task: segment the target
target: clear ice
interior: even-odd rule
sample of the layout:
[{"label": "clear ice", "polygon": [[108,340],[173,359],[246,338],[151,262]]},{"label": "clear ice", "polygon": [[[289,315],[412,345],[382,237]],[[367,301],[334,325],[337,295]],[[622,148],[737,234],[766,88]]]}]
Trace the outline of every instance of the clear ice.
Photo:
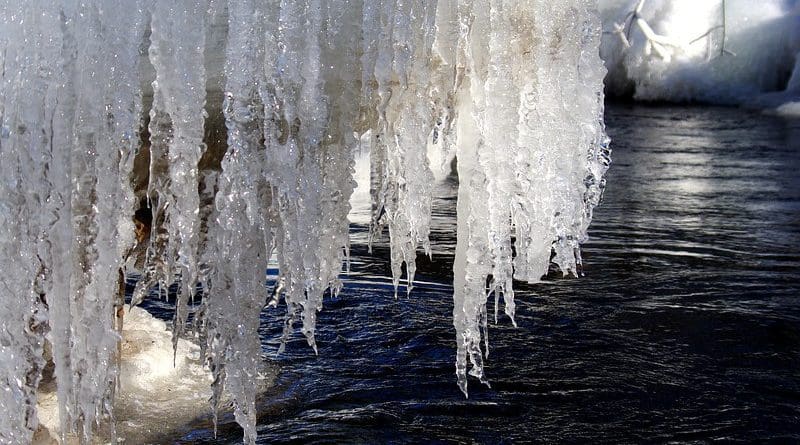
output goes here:
[{"label": "clear ice", "polygon": [[[0,443],[28,443],[37,428],[36,392],[45,364],[44,343],[50,341],[58,388],[62,442],[70,433],[89,444],[98,426],[114,424],[113,401],[119,377],[117,312],[120,281],[136,242],[132,216],[143,200],[152,208],[152,230],[134,303],[145,297],[152,285],[178,286],[173,342],[186,333],[188,315],[214,378],[212,404],[215,419],[223,400],[230,401],[248,444],[256,442],[255,381],[262,355],[258,331],[263,304],[286,305],[284,341],[298,325],[314,351],[316,317],[326,294],[336,296],[343,286],[339,276],[349,256],[348,215],[353,188],[354,154],[366,140],[370,151],[372,204],[371,242],[388,228],[395,290],[405,274],[406,293],[412,289],[418,252],[430,255],[431,202],[437,168],[429,159],[457,159],[459,182],[453,318],[457,338],[456,372],[459,386],[466,395],[468,374],[487,382],[482,363],[488,354],[488,297],[493,296],[496,321],[501,296],[505,314],[514,319],[514,279],[537,283],[554,263],[564,274],[581,275],[580,247],[602,192],[610,154],[603,124],[603,64],[598,55],[601,31],[594,0],[368,0],[228,0],[61,0],[0,1],[0,263],[7,272],[2,279],[0,350],[3,389],[0,393]],[[225,128],[221,168],[203,167],[203,159],[213,147],[208,137],[220,121]],[[148,182],[138,192],[134,159],[146,152]],[[265,269],[274,255],[281,271],[274,289],[265,287]],[[198,291],[204,296],[199,304],[191,304]]]}]

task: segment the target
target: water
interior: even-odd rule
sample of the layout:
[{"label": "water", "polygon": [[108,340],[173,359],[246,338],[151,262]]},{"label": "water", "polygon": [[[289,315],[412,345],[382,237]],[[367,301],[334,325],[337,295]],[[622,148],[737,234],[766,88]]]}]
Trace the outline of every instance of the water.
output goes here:
[{"label": "water", "polygon": [[[458,391],[454,371],[455,344],[452,317],[452,265],[455,240],[455,179],[438,188],[432,229],[433,261],[419,257],[418,284],[410,298],[393,299],[387,246],[378,246],[370,256],[363,244],[367,228],[354,227],[353,268],[341,297],[327,300],[317,327],[318,357],[299,334],[293,337],[284,354],[275,359],[281,370],[275,387],[259,401],[259,443],[421,443],[623,442],[769,439],[788,442],[800,440],[800,172],[800,123],[729,108],[610,105],[605,118],[613,141],[614,160],[603,205],[597,209],[583,253],[585,278],[552,280],[542,285],[519,286],[516,329],[501,313],[499,324],[490,326],[490,354],[486,367],[491,389],[472,381],[469,400]],[[233,443],[241,440],[240,428],[229,417],[220,428],[220,438],[215,441],[206,419],[177,432],[177,443]],[[281,331],[281,311],[265,311],[261,332],[265,354],[274,358]]]}]

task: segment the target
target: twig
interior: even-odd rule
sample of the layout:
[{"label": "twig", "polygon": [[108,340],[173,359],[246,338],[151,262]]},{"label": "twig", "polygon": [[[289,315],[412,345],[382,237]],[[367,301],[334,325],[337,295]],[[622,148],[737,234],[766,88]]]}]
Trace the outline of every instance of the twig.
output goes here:
[{"label": "twig", "polygon": [[711,28],[703,34],[689,42],[690,45],[695,43],[700,40],[706,37],[714,31],[721,28],[724,30],[724,26],[722,25],[718,25]]},{"label": "twig", "polygon": [[722,31],[722,42],[720,47],[720,51],[718,57],[721,57],[727,54],[727,55],[736,56],[736,54],[725,47],[726,41],[727,23],[726,4],[726,0],[721,0],[721,14],[722,24],[713,27],[709,29],[703,34],[689,42],[690,45],[695,43],[700,40],[708,36],[716,30],[721,29]]},{"label": "twig", "polygon": [[671,60],[671,50],[667,47],[680,47],[679,43],[668,37],[656,34],[649,25],[640,15],[646,0],[639,0],[635,8],[627,14],[621,23],[614,23],[614,30],[609,32],[619,37],[625,49],[631,48],[631,36],[633,25],[637,25],[646,39],[645,46],[645,54],[649,55],[654,51],[661,58],[667,61]]}]

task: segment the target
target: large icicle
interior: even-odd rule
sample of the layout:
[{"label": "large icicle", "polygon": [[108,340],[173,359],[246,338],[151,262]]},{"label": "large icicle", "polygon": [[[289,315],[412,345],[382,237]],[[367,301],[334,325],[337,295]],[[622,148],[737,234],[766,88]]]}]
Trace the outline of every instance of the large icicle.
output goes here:
[{"label": "large icicle", "polygon": [[487,280],[493,266],[489,232],[490,206],[504,204],[500,202],[492,202],[487,185],[489,179],[480,158],[480,154],[486,142],[482,132],[486,126],[482,124],[486,111],[485,80],[488,73],[487,51],[490,26],[489,17],[474,12],[489,9],[488,1],[479,1],[459,7],[460,36],[465,71],[469,73],[468,82],[464,82],[459,97],[459,118],[457,124],[457,152],[459,180],[457,245],[454,266],[454,320],[457,336],[456,372],[459,386],[463,392],[467,393],[467,372],[468,362],[473,365],[469,373],[486,383],[483,367],[483,356],[481,348],[481,331],[486,329]]},{"label": "large icicle", "polygon": [[[50,303],[48,312],[51,332],[52,352],[58,384],[57,390],[59,403],[60,425],[62,436],[72,429],[68,409],[74,407],[73,385],[70,361],[71,357],[70,341],[71,337],[70,295],[71,291],[70,280],[72,268],[70,259],[72,255],[71,186],[72,167],[71,162],[71,151],[75,104],[73,72],[75,68],[74,56],[57,59],[63,76],[60,82],[56,97],[51,104],[55,107],[50,136],[52,141],[50,148],[52,159],[52,165],[61,167],[49,169],[49,180],[52,185],[52,192],[45,208],[46,212],[52,216],[46,227],[49,234],[43,259],[51,265],[51,278],[45,281],[45,294]],[[60,52],[74,51],[75,40],[67,17],[63,17],[59,24],[66,31],[61,35],[62,41]]]},{"label": "large icicle", "polygon": [[[75,90],[71,145],[70,156],[71,196],[68,208],[72,235],[71,246],[60,245],[61,252],[72,251],[72,258],[68,294],[56,288],[64,285],[57,282],[51,284],[52,298],[47,300],[55,313],[68,309],[68,317],[54,314],[52,320],[57,379],[62,382],[71,380],[59,394],[61,406],[62,435],[70,431],[79,431],[84,442],[90,441],[94,428],[106,419],[113,419],[111,405],[117,374],[116,354],[119,337],[114,330],[113,316],[119,285],[118,272],[122,264],[120,238],[116,224],[124,217],[125,190],[120,183],[121,154],[130,147],[130,141],[116,140],[117,136],[127,133],[130,137],[137,129],[126,127],[136,121],[124,112],[135,100],[138,82],[124,82],[124,73],[115,74],[117,69],[134,72],[140,39],[137,33],[140,13],[135,2],[110,2],[102,8],[93,4],[78,5],[75,10],[66,10],[67,26],[75,31],[66,35],[67,46],[73,42],[77,50],[77,57],[67,73],[72,72],[71,86]],[[128,27],[121,27],[107,17],[129,17]],[[68,320],[68,328],[60,324]],[[65,272],[53,274],[66,277]],[[57,257],[52,260],[56,263],[62,260]],[[126,103],[118,103],[121,97]],[[62,210],[62,218],[68,214]]]},{"label": "large icicle", "polygon": [[373,196],[378,205],[373,207],[372,235],[379,234],[384,223],[389,225],[392,274],[396,293],[402,273],[402,264],[407,266],[407,292],[411,290],[416,269],[416,251],[419,246],[430,256],[430,244],[429,240],[433,175],[428,164],[427,150],[428,142],[432,136],[437,116],[430,97],[432,93],[432,49],[436,11],[436,1],[415,0],[407,1],[385,0],[374,4],[366,17],[370,22],[365,24],[365,37],[373,54],[364,56],[364,68],[374,68],[374,78],[365,77],[365,82],[375,83],[375,90],[371,92],[371,104],[377,108],[373,115],[371,160],[375,164],[371,170],[376,175]]},{"label": "large icicle", "polygon": [[[283,0],[281,4],[277,47],[278,52],[274,75],[275,88],[274,99],[265,100],[266,112],[274,121],[275,125],[265,125],[265,139],[267,146],[266,176],[273,188],[273,198],[279,214],[280,228],[276,235],[281,287],[287,306],[284,342],[290,334],[297,315],[301,315],[303,333],[316,352],[314,335],[317,311],[321,310],[323,294],[329,290],[335,295],[342,286],[338,277],[348,242],[346,216],[349,210],[349,198],[352,191],[352,137],[342,133],[343,129],[352,128],[352,121],[348,122],[349,109],[341,107],[341,97],[330,96],[325,86],[343,85],[341,73],[337,73],[323,60],[334,61],[327,53],[339,40],[349,38],[340,31],[329,40],[324,40],[326,32],[331,33],[341,26],[331,20],[326,20],[327,12],[333,10],[336,16],[343,14],[335,8],[340,2],[315,0]],[[347,59],[345,49],[337,49],[337,64],[355,63],[353,51]],[[332,105],[337,106],[336,115],[332,114]],[[338,87],[336,95],[342,94]]]},{"label": "large icicle", "polygon": [[138,206],[133,183],[135,158],[141,152],[142,106],[142,95],[140,77],[142,71],[139,45],[144,35],[146,17],[142,8],[145,0],[122,0],[109,6],[113,6],[106,18],[111,35],[107,47],[116,57],[116,63],[110,75],[110,84],[114,86],[108,99],[109,103],[110,146],[118,150],[118,198],[114,203],[117,207],[117,255],[123,262],[118,275],[119,287],[115,304],[115,327],[118,332],[122,331],[125,279],[127,263],[130,257],[135,256],[133,250],[137,242],[136,229],[132,219]]},{"label": "large icicle", "polygon": [[[489,240],[493,264],[490,291],[495,294],[495,321],[497,317],[497,296],[502,293],[504,297],[506,314],[513,320],[514,310],[512,275],[511,226],[511,206],[517,178],[507,174],[513,170],[513,154],[519,150],[516,143],[519,102],[519,91],[515,82],[515,59],[524,53],[528,46],[519,42],[529,36],[526,29],[532,17],[524,15],[524,7],[516,7],[518,3],[499,0],[490,0],[489,5],[489,25],[492,31],[489,35],[489,63],[485,87],[485,108],[482,118],[485,147],[479,152],[479,161],[488,179],[487,188],[491,204],[489,208]],[[514,24],[520,24],[522,29],[514,29]]]},{"label": "large icicle", "polygon": [[227,390],[233,403],[236,421],[244,428],[246,443],[256,443],[256,417],[255,404],[256,382],[261,361],[261,347],[258,335],[260,315],[266,296],[264,276],[272,246],[271,194],[264,179],[263,108],[258,87],[264,85],[264,28],[274,23],[276,8],[254,0],[230,0],[228,4],[228,25],[229,33],[226,60],[227,83],[223,107],[228,133],[228,151],[222,162],[223,171],[219,179],[219,190],[216,197],[215,224],[211,224],[209,259],[211,269],[206,286],[208,293],[203,303],[209,359],[214,377],[212,406],[216,425],[218,412],[222,407],[223,389]]},{"label": "large icicle", "polygon": [[45,288],[49,279],[46,260],[39,257],[39,251],[48,254],[49,246],[42,228],[47,226],[49,216],[37,215],[38,211],[50,198],[50,187],[45,166],[52,155],[52,126],[54,97],[60,77],[57,64],[61,41],[57,8],[36,2],[28,5],[18,2],[1,2],[0,11],[0,63],[2,67],[0,82],[0,209],[0,253],[4,272],[0,285],[0,317],[3,321],[3,328],[0,332],[0,381],[3,385],[0,394],[0,443],[29,443],[37,426],[36,407],[36,391],[44,365],[43,354],[44,336],[47,329]]},{"label": "large icicle", "polygon": [[[112,321],[121,256],[127,237],[118,233],[117,222],[125,219],[125,184],[120,182],[122,153],[131,148],[135,133],[137,84],[135,67],[140,40],[140,12],[137,2],[107,2],[104,16],[95,5],[70,5],[62,8],[49,2],[29,2],[3,6],[3,97],[1,150],[4,170],[3,216],[16,219],[3,224],[3,229],[21,232],[3,235],[4,261],[14,257],[18,272],[4,278],[5,290],[15,287],[17,279],[27,283],[27,292],[16,291],[3,297],[4,307],[26,295],[28,309],[3,317],[7,326],[20,316],[26,337],[3,341],[3,345],[24,345],[23,338],[28,338],[27,350],[19,350],[11,355],[29,357],[30,368],[15,379],[26,394],[15,399],[22,407],[3,400],[3,412],[23,416],[16,426],[0,429],[0,434],[11,433],[10,442],[24,442],[36,424],[32,395],[41,374],[42,335],[47,329],[47,309],[59,388],[62,434],[80,429],[83,441],[89,441],[95,425],[111,415],[110,406],[116,374],[115,354],[117,340]],[[20,362],[9,356],[3,363],[17,366]],[[21,243],[14,251],[8,251],[8,243]]]},{"label": "large icicle", "polygon": [[[173,345],[177,344],[178,337],[183,331],[186,320],[189,300],[193,295],[198,276],[199,186],[198,163],[206,147],[203,141],[205,120],[206,82],[204,60],[206,17],[209,7],[209,0],[156,0],[153,13],[150,58],[156,72],[156,79],[153,84],[154,95],[150,126],[151,138],[151,177],[150,198],[156,205],[156,222],[162,218],[169,241],[161,259],[165,264],[158,281],[169,285],[177,272],[181,275],[173,329]],[[166,162],[167,172],[155,170],[156,162]],[[164,232],[153,231],[153,236],[157,238]],[[157,240],[157,246],[164,240]]]},{"label": "large icicle", "polygon": [[[458,151],[460,185],[458,211],[459,232],[455,266],[454,317],[458,346],[456,371],[461,389],[465,392],[468,361],[473,365],[469,373],[484,381],[483,358],[485,351],[481,351],[481,329],[486,336],[486,284],[489,280],[488,293],[495,293],[495,315],[500,292],[504,296],[506,313],[514,320],[513,278],[535,282],[548,272],[552,249],[561,272],[580,274],[579,242],[584,241],[592,210],[602,194],[602,177],[608,165],[607,141],[602,124],[602,80],[604,71],[597,55],[600,28],[592,1],[574,0],[556,5],[542,1],[523,2],[496,0],[477,0],[460,5],[459,13],[466,66],[469,79],[469,92],[459,96]],[[512,260],[512,235],[516,254]]]}]

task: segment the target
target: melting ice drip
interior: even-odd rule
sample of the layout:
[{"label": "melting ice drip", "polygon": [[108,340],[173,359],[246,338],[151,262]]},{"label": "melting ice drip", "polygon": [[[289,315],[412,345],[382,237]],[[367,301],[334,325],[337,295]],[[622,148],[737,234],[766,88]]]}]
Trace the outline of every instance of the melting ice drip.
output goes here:
[{"label": "melting ice drip", "polygon": [[[0,262],[3,266],[0,345],[2,376],[0,436],[4,442],[28,442],[36,426],[35,393],[42,372],[44,335],[51,330],[62,432],[75,431],[88,443],[96,424],[113,422],[112,404],[118,372],[115,318],[120,273],[135,242],[131,220],[139,201],[131,181],[145,113],[149,111],[149,181],[145,192],[155,214],[145,277],[133,298],[141,299],[148,283],[180,283],[174,331],[175,339],[185,330],[189,300],[199,282],[205,294],[194,323],[214,377],[214,410],[226,390],[249,444],[255,441],[254,371],[260,358],[259,317],[265,298],[264,273],[274,251],[281,269],[275,304],[282,298],[287,309],[285,337],[297,321],[313,349],[316,317],[326,292],[336,295],[342,286],[339,276],[348,252],[348,228],[354,149],[368,136],[372,166],[373,236],[389,226],[393,280],[398,287],[404,263],[410,290],[418,249],[428,252],[433,175],[427,151],[438,150],[458,160],[459,188],[454,317],[458,349],[456,368],[460,388],[467,393],[467,372],[485,382],[487,296],[503,297],[506,315],[514,317],[513,279],[538,282],[553,260],[564,273],[580,273],[579,248],[602,192],[609,152],[603,124],[602,63],[598,55],[600,27],[592,0],[545,1],[461,0],[283,0],[279,2],[190,0],[4,1],[0,10],[0,170]],[[208,113],[222,109],[228,142],[220,172],[200,169]],[[221,101],[215,101],[208,47],[215,25],[228,22]],[[145,99],[142,84],[152,83],[152,106]]]}]

